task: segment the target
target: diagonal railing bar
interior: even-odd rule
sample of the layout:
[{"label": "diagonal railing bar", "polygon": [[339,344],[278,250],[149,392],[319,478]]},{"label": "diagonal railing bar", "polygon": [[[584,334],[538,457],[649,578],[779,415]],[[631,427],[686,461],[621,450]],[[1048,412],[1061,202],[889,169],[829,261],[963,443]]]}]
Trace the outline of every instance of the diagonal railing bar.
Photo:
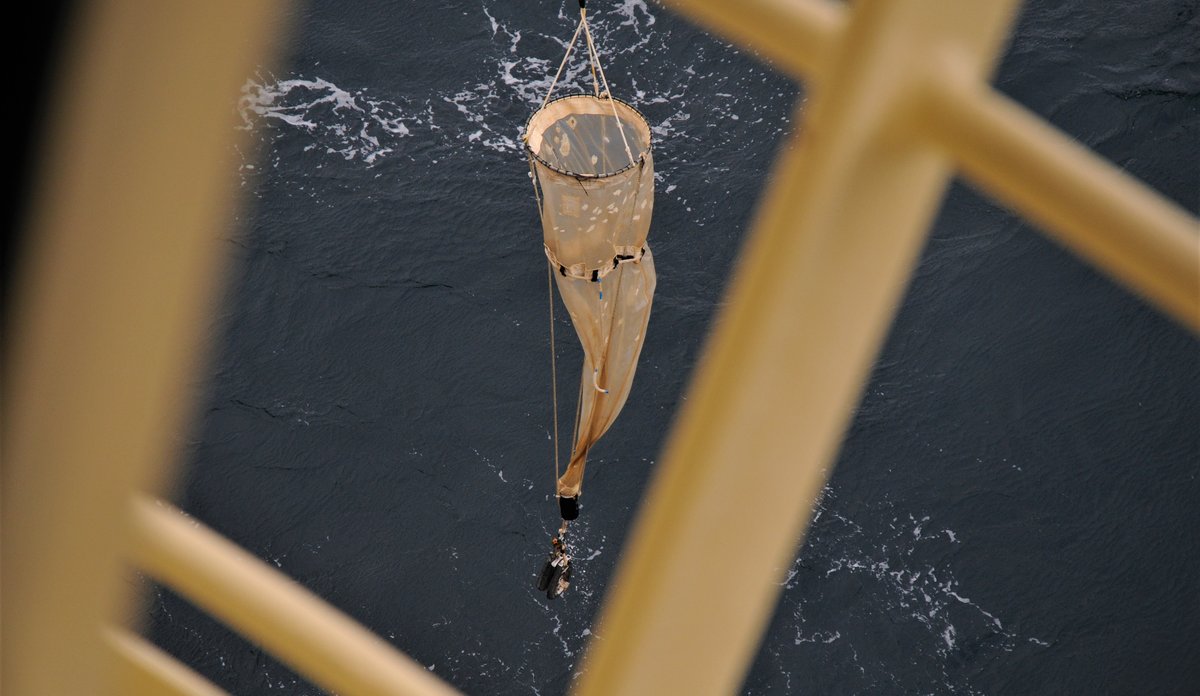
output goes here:
[{"label": "diagonal railing bar", "polygon": [[225,250],[219,234],[229,224],[235,190],[235,105],[240,85],[263,61],[281,23],[278,1],[145,2],[141,0],[98,0],[71,4],[67,39],[40,159],[11,323],[6,329],[2,484],[0,488],[0,583],[3,587],[3,642],[0,651],[0,691],[14,696],[107,693],[113,659],[101,633],[105,626],[124,622],[136,602],[118,564],[130,490],[158,490],[188,417],[192,379],[210,326],[207,316]]},{"label": "diagonal railing bar", "polygon": [[280,650],[302,672],[344,693],[454,693],[444,684],[324,603],[255,562],[236,546],[148,504],[136,505],[132,533],[127,508],[131,491],[159,489],[189,406],[193,371],[204,346],[208,312],[224,255],[220,238],[234,204],[235,123],[233,109],[238,89],[264,60],[282,22],[279,2],[144,3],[137,0],[98,0],[78,7],[35,203],[10,352],[6,358],[2,523],[4,640],[0,652],[0,691],[13,694],[160,693],[164,687],[184,693],[208,693],[203,681],[137,636],[109,626],[123,624],[134,598],[120,578],[119,554],[130,534],[148,545],[136,551],[152,572],[233,615],[230,624],[250,624],[250,636]]},{"label": "diagonal railing bar", "polygon": [[[916,114],[923,118],[906,124],[953,155],[965,174],[983,190],[1037,223],[1045,233],[1192,330],[1200,331],[1200,226],[1200,221],[1166,198],[983,83],[961,77],[954,63],[956,55],[930,55],[930,60],[916,67],[927,75],[914,97]],[[665,0],[667,4],[718,34],[752,48],[777,67],[816,89],[824,81],[832,57],[843,38],[848,7],[828,0],[740,0],[734,3],[709,0]]]},{"label": "diagonal railing bar", "polygon": [[336,693],[450,696],[459,692],[338,610],[243,549],[164,502],[139,497],[133,504],[133,532],[131,552],[139,567],[258,644],[325,689]]},{"label": "diagonal railing bar", "polygon": [[849,13],[844,3],[824,0],[662,0],[665,4],[706,28],[767,60],[775,67],[797,79],[812,79],[825,73],[845,29]]},{"label": "diagonal railing bar", "polygon": [[628,545],[576,686],[582,694],[645,693],[666,690],[725,694],[735,688],[779,589],[773,582],[805,525],[884,327],[889,323],[918,240],[954,164],[986,191],[1047,228],[1048,233],[1188,326],[1200,328],[1200,224],[1179,207],[993,91],[983,82],[1000,44],[994,29],[1006,30],[1013,4],[970,0],[861,0],[849,7],[824,1],[743,0],[736,2],[666,1],[727,38],[740,42],[810,85],[814,105],[793,148],[782,157],[702,362]]},{"label": "diagonal railing bar", "polygon": [[1194,331],[1200,331],[1200,222],[1188,212],[991,88],[954,78],[949,69],[942,79],[928,83],[922,106],[924,135],[952,154],[967,176],[978,187],[1040,225],[1042,231]]},{"label": "diagonal railing bar", "polygon": [[927,50],[956,50],[978,80],[990,73],[1016,2],[933,3],[928,0],[858,0],[832,73],[814,90],[804,125],[777,164],[689,393],[639,513],[578,677],[577,693],[587,695],[671,693],[724,694],[736,692],[781,590],[780,577],[790,564],[869,371],[907,283],[952,171],[950,157],[916,138],[896,138],[897,120],[909,115],[909,99]]},{"label": "diagonal railing bar", "polygon": [[226,692],[141,637],[122,628],[111,627],[105,633],[106,641],[112,650],[117,663],[113,676],[114,686],[113,692],[128,696],[161,696],[167,694],[183,696],[225,696]]}]

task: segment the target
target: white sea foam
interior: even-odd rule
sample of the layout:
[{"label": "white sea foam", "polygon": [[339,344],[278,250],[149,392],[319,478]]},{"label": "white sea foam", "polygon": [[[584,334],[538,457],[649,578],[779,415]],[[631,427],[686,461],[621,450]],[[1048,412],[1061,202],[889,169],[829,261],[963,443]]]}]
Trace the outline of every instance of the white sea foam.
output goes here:
[{"label": "white sea foam", "polygon": [[347,160],[359,160],[368,165],[395,151],[401,138],[411,135],[410,125],[421,121],[419,116],[407,114],[401,106],[389,100],[371,97],[365,88],[353,93],[323,78],[308,79],[299,77],[283,80],[248,80],[243,86],[238,106],[244,129],[255,130],[268,123],[285,126],[287,130],[301,130],[313,139],[305,148],[338,155]]},{"label": "white sea foam", "polygon": [[[912,641],[914,635],[925,635],[923,640],[910,646],[908,653],[915,664],[925,664],[924,673],[938,675],[939,688],[970,691],[960,676],[951,677],[948,666],[965,644],[973,650],[985,649],[1011,653],[1020,642],[1046,646],[1045,640],[1019,636],[1006,627],[998,614],[973,600],[955,576],[950,553],[965,543],[955,531],[939,526],[931,516],[902,513],[880,518],[888,509],[870,509],[862,515],[874,513],[871,521],[864,525],[838,511],[832,489],[826,486],[817,505],[808,541],[786,575],[784,602],[792,606],[793,645],[842,642],[849,647],[876,639],[870,620],[858,622],[858,632],[843,620],[833,626],[822,623],[828,615],[826,597],[844,587],[862,587],[860,615],[888,621],[885,628]],[[851,650],[859,670],[888,670],[886,665],[857,664],[857,650]]]},{"label": "white sea foam", "polygon": [[806,636],[798,634],[794,639],[794,644],[798,645],[805,643],[818,643],[829,644],[841,638],[841,631],[818,631],[810,635]]},{"label": "white sea foam", "polygon": [[[371,166],[402,153],[415,160],[419,151],[430,165],[440,160],[427,154],[463,146],[494,152],[506,158],[520,154],[524,116],[536,108],[547,94],[576,21],[576,14],[560,8],[558,28],[543,32],[528,29],[528,16],[508,6],[487,2],[476,16],[491,45],[478,56],[484,73],[472,83],[403,97],[374,94],[370,85],[338,85],[321,76],[293,75],[283,79],[250,79],[244,87],[240,105],[244,128],[309,139],[301,149]],[[734,50],[714,40],[672,71],[642,69],[670,50],[671,33],[658,30],[655,9],[644,0],[625,1],[588,14],[592,32],[614,95],[633,101],[646,115],[656,142],[657,180],[672,195],[696,227],[702,227],[718,213],[715,202],[729,191],[711,191],[714,178],[723,172],[718,165],[688,179],[686,191],[676,184],[671,163],[678,161],[680,143],[697,140],[720,124],[741,120],[750,128],[742,137],[775,137],[788,119],[764,125],[764,115],[778,112],[776,95],[765,102],[738,100],[747,83],[764,80],[767,72],[754,67],[733,72],[712,69],[713,61],[704,61],[704,51],[729,54],[715,62],[727,62]],[[592,91],[592,74],[581,39],[557,83],[555,95]],[[243,183],[258,171],[243,166]],[[278,161],[278,153],[270,153],[267,162],[273,167]]]}]

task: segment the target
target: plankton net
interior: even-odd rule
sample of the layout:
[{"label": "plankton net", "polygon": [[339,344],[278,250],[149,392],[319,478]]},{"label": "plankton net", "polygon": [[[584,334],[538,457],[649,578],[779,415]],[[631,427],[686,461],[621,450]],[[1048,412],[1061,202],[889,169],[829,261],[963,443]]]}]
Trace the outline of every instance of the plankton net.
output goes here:
[{"label": "plankton net", "polygon": [[[554,435],[556,488],[563,520],[575,519],[588,452],[615,420],[629,395],[648,323],[656,280],[653,259],[646,241],[652,213],[654,180],[649,125],[635,108],[611,96],[581,7],[581,19],[543,104],[529,119],[523,138],[540,211],[549,275],[553,277],[581,342],[584,357],[570,458],[564,472],[559,472],[557,383],[554,379]],[[586,40],[595,93],[550,98],[582,30]],[[551,292],[552,372],[553,366],[553,297]]]}]

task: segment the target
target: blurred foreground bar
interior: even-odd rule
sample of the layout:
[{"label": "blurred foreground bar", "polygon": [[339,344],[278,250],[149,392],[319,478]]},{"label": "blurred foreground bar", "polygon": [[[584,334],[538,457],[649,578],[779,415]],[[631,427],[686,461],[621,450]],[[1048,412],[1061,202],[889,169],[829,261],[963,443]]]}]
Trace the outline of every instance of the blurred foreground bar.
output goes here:
[{"label": "blurred foreground bar", "polygon": [[160,490],[192,407],[191,387],[204,342],[234,196],[236,101],[241,84],[265,58],[278,22],[275,2],[166,3],[113,0],[79,4],[71,21],[31,210],[26,256],[19,271],[4,379],[3,547],[3,691],[14,695],[107,692],[112,661],[102,638],[102,625],[125,621],[133,606],[129,582],[123,581],[117,555],[126,537],[130,490]]}]

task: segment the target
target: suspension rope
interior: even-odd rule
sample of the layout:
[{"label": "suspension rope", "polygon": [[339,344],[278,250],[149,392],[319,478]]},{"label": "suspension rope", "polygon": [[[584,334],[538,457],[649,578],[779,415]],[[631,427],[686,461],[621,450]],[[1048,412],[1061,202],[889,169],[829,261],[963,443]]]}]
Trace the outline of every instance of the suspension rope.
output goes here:
[{"label": "suspension rope", "polygon": [[549,101],[551,96],[558,81],[562,74],[580,34],[585,24],[585,20],[583,16],[583,12],[581,9],[581,19],[569,44],[563,59],[553,79],[549,89],[542,103],[540,108],[544,108]]},{"label": "suspension rope", "polygon": [[[590,68],[593,80],[593,87],[594,95],[599,98],[601,93],[600,88],[600,82],[597,78],[597,66],[598,62],[594,57],[594,52],[589,40],[588,44],[589,52],[589,60]],[[586,20],[586,8],[581,6],[581,23],[584,28],[585,34],[589,32]]]},{"label": "suspension rope", "polygon": [[615,120],[623,142],[630,164],[635,162],[634,158],[619,117],[616,110],[615,103],[596,49],[585,16],[586,11],[581,8],[581,23],[583,27],[589,52],[589,56],[593,63],[594,70],[598,70]]},{"label": "suspension rope", "polygon": [[[617,111],[610,87],[607,81],[598,52],[595,46],[586,17],[586,8],[581,6],[579,22],[547,92],[539,108],[544,108],[548,103],[558,82],[562,75],[580,35],[581,31],[584,35],[588,53],[588,57],[593,79],[595,97],[608,100],[611,109],[629,161],[632,165],[635,160],[623,126]],[[600,88],[603,83],[603,92]]]}]

